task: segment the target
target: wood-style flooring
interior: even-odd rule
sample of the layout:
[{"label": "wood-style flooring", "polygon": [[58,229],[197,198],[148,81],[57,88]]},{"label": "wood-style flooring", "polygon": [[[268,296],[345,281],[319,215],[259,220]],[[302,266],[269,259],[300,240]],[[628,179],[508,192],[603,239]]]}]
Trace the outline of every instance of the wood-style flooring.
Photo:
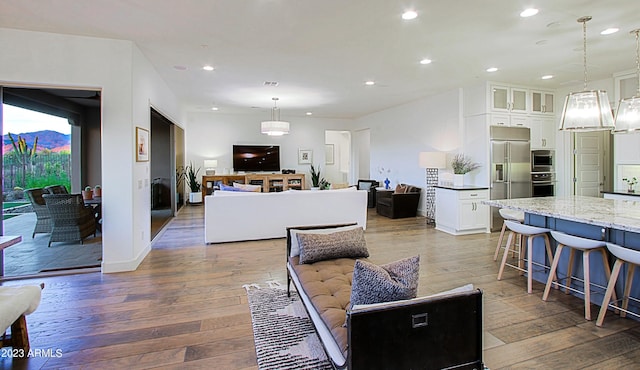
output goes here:
[{"label": "wood-style flooring", "polygon": [[[136,271],[116,274],[94,273],[5,282],[9,285],[45,282],[41,307],[27,319],[33,349],[40,350],[43,356],[16,361],[0,357],[0,368],[121,369],[163,368],[168,369],[200,368],[207,369],[256,369],[256,359],[250,315],[243,283],[261,283],[275,279],[286,282],[284,239],[205,245],[203,241],[203,207],[185,207],[158,238],[150,253]],[[549,302],[541,301],[543,285],[535,282],[533,295],[526,294],[526,279],[511,269],[506,270],[503,281],[496,281],[498,264],[492,259],[497,233],[454,237],[427,226],[424,217],[393,220],[378,216],[370,209],[366,237],[372,260],[381,264],[418,253],[421,257],[419,294],[424,295],[471,283],[484,290],[484,361],[489,368],[592,369],[640,368],[640,323],[609,314],[602,329],[584,320],[582,300],[553,290]]]}]

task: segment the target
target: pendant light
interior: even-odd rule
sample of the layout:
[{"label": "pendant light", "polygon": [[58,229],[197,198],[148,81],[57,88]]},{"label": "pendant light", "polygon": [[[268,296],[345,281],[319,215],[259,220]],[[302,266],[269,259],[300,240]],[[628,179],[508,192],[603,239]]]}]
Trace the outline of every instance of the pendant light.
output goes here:
[{"label": "pendant light", "polygon": [[618,105],[615,122],[616,129],[615,127],[614,133],[629,133],[634,132],[640,129],[640,43],[639,39],[640,29],[637,29],[630,32],[631,34],[635,34],[636,44],[636,66],[638,81],[638,89],[635,96],[621,100]]},{"label": "pendant light", "polygon": [[600,90],[587,90],[587,82],[586,23],[593,18],[589,16],[578,18],[576,21],[583,24],[583,48],[584,52],[583,56],[584,70],[584,91],[571,93],[566,97],[562,114],[561,121],[560,130],[583,131],[609,130],[614,129],[614,123],[609,101],[606,91]]},{"label": "pendant light", "polygon": [[272,136],[281,136],[289,133],[290,126],[289,122],[283,121],[280,120],[279,108],[277,106],[277,102],[280,98],[274,97],[272,99],[274,102],[274,107],[271,112],[271,120],[261,122],[261,133]]}]

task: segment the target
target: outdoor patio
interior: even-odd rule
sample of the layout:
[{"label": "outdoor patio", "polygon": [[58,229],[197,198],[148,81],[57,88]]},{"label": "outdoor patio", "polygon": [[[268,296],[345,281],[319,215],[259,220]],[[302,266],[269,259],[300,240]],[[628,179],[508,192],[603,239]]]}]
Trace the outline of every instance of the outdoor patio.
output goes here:
[{"label": "outdoor patio", "polygon": [[85,239],[83,243],[75,242],[55,242],[48,248],[49,234],[37,233],[33,239],[32,234],[36,220],[35,212],[28,212],[4,220],[4,235],[22,235],[22,242],[8,248],[4,250],[4,276],[8,278],[17,276],[30,275],[67,269],[75,269],[93,267],[100,267],[102,259],[102,247],[101,232],[97,232],[96,237],[91,236]]}]

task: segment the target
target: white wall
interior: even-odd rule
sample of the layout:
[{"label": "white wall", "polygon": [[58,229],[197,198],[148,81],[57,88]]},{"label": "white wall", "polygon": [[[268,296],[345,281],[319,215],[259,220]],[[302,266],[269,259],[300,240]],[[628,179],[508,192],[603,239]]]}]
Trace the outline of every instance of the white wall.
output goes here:
[{"label": "white wall", "polygon": [[135,126],[149,127],[149,102],[156,103],[175,117],[179,116],[175,98],[134,44],[128,41],[94,38],[0,28],[0,50],[11,51],[0,53],[0,83],[9,86],[32,86],[73,87],[102,89],[102,145],[103,231],[103,272],[134,270],[141,261],[149,249],[150,189],[143,186],[148,178],[148,163],[135,163]]},{"label": "white wall", "polygon": [[[426,174],[425,169],[418,167],[418,161],[419,153],[423,151],[436,151],[453,152],[461,149],[462,142],[461,123],[461,100],[459,88],[441,94],[429,97],[369,115],[356,120],[354,130],[370,128],[371,153],[370,158],[370,178],[375,179],[381,182],[388,176],[392,187],[399,183],[406,183],[424,188],[426,184]],[[421,202],[420,212],[424,212],[423,202]]]},{"label": "white wall", "polygon": [[309,164],[298,164],[298,149],[311,149],[313,153],[313,162],[316,167],[320,165],[324,170],[325,164],[325,130],[348,130],[352,125],[352,120],[336,119],[327,119],[307,117],[287,117],[281,113],[281,118],[290,122],[290,134],[282,136],[269,136],[260,133],[260,122],[269,117],[269,112],[243,115],[232,115],[219,112],[192,112],[187,115],[188,129],[186,133],[187,163],[192,161],[195,166],[203,168],[203,159],[217,159],[219,163],[215,173],[222,173],[224,168],[232,170],[232,145],[237,144],[280,145],[281,169],[295,169],[297,173],[304,173],[308,188],[310,184]]}]

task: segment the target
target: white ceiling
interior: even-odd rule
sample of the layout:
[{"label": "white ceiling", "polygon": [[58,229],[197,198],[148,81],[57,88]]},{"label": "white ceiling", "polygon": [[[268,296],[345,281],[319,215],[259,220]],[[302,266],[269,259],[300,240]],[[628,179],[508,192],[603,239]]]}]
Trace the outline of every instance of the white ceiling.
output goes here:
[{"label": "white ceiling", "polygon": [[[271,97],[278,97],[283,117],[302,116],[309,110],[317,117],[354,118],[440,92],[486,80],[550,88],[579,84],[583,81],[582,25],[575,20],[588,14],[594,19],[587,23],[589,81],[610,77],[612,73],[635,69],[635,37],[628,32],[640,27],[640,1],[636,0],[466,0],[414,1],[378,0],[125,0],[93,1],[65,0],[0,0],[0,27],[129,40],[134,41],[189,111],[205,111],[216,105],[220,112],[243,113],[258,108],[268,111],[273,105]],[[518,13],[530,6],[540,9],[539,15],[522,19]],[[419,13],[418,19],[403,21],[400,13],[411,8]],[[602,37],[599,32],[608,27],[619,27],[618,33]],[[212,64],[216,69],[210,73],[201,69],[204,64]],[[433,59],[432,65],[419,65],[422,58]],[[500,71],[490,74],[484,70],[492,65]],[[556,78],[543,81],[540,76],[551,73]],[[264,81],[277,81],[279,86],[264,86]],[[365,80],[376,80],[376,86],[364,86]],[[179,71],[175,66],[187,67]]]}]

